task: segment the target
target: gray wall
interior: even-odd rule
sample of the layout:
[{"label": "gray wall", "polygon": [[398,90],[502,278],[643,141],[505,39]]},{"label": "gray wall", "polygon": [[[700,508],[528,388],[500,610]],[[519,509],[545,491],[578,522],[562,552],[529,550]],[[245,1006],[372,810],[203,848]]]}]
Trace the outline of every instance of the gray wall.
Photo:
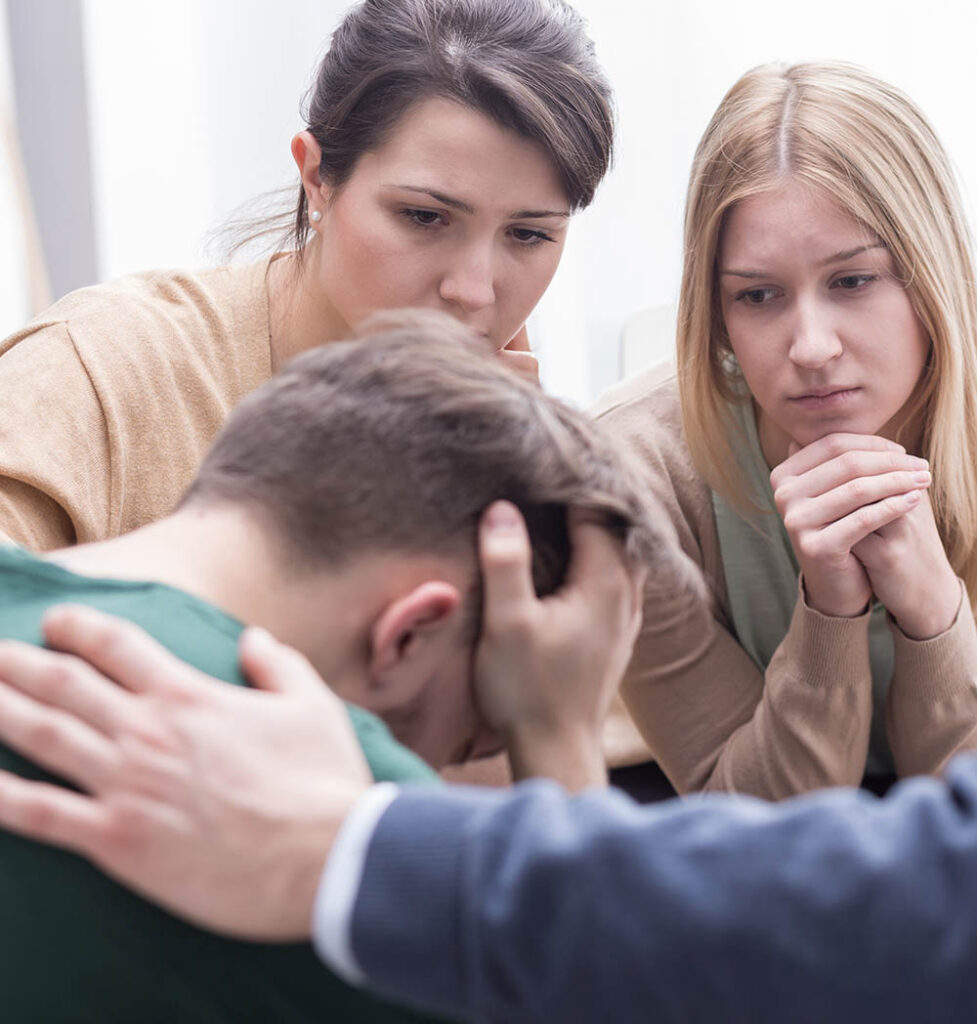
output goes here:
[{"label": "gray wall", "polygon": [[16,119],[54,298],[98,280],[98,274],[85,71],[80,0],[6,0]]}]

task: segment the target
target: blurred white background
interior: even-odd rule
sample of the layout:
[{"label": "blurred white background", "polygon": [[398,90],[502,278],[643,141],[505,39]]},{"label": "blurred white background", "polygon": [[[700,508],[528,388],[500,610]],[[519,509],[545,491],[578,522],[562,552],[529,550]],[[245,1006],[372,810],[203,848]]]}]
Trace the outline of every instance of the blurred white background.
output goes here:
[{"label": "blurred white background", "polygon": [[[337,0],[0,0],[10,27],[0,40],[0,103],[45,53],[40,11],[76,8],[84,75],[59,93],[66,101],[83,88],[93,227],[64,244],[67,216],[48,217],[61,173],[71,175],[80,145],[64,149],[58,83],[54,81],[46,109],[36,109],[29,94],[15,97],[36,210],[48,248],[70,263],[51,275],[54,292],[144,268],[212,263],[218,256],[204,247],[213,230],[247,199],[295,180],[288,149],[290,137],[301,128],[298,102],[346,4]],[[547,387],[584,404],[621,375],[621,331],[639,310],[674,303],[678,282],[684,184],[696,142],[721,95],[744,70],[762,61],[837,58],[859,62],[908,91],[932,119],[958,169],[968,205],[977,188],[977,141],[973,110],[977,89],[977,6],[963,0],[830,0],[795,6],[780,0],[688,0],[682,5],[619,0],[577,0],[618,95],[619,133],[616,165],[594,204],[574,225],[563,265],[530,325]],[[0,329],[10,330],[26,315],[22,261],[17,256],[9,170],[0,173],[0,280]],[[91,258],[71,277],[70,257],[87,249]],[[648,358],[668,355],[668,341]]]}]

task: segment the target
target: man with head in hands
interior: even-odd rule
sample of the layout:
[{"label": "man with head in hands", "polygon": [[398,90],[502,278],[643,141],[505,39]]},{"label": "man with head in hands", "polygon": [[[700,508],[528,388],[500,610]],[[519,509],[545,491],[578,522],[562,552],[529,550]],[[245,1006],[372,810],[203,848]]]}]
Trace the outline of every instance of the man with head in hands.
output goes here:
[{"label": "man with head in hands", "polygon": [[[159,878],[181,876],[180,854],[154,838],[136,839],[126,830],[153,817],[141,800],[181,793],[218,827],[253,814],[249,777],[275,773],[274,759],[251,732],[274,733],[275,756],[326,774],[340,750],[362,781],[437,782],[434,769],[508,746],[516,776],[551,771],[572,787],[603,780],[600,746],[589,731],[553,731],[537,714],[532,691],[509,695],[486,684],[508,668],[491,662],[491,635],[480,645],[483,595],[475,545],[482,515],[486,531],[525,516],[532,550],[531,589],[541,608],[577,602],[581,579],[601,593],[589,627],[623,640],[612,663],[597,658],[583,698],[600,714],[611,698],[639,620],[640,567],[659,550],[667,564],[669,544],[658,544],[644,497],[613,448],[587,419],[501,368],[477,338],[444,316],[412,314],[369,326],[360,340],[323,347],[301,357],[239,406],[207,456],[185,498],[172,516],[123,537],[36,558],[17,548],[0,550],[0,636],[28,642],[11,649],[42,676],[41,619],[52,605],[66,601],[118,614],[148,630],[176,657],[195,665],[177,699],[187,713],[236,692],[206,675],[241,684],[236,643],[245,624],[264,628],[244,651],[259,687],[265,682],[259,648],[274,634],[295,647],[350,706],[343,714],[356,731],[323,738],[313,713],[295,736],[270,695],[258,692],[252,720],[234,723],[233,701],[209,724],[218,745],[235,731],[250,749],[246,767],[215,750],[198,760],[153,693],[159,673],[139,673],[146,701],[137,736],[112,749],[115,713],[89,702],[87,684],[63,674],[47,692],[49,713],[61,695],[95,730],[37,715],[26,700],[5,687],[0,768],[44,786],[62,777],[91,792],[122,776],[132,791],[113,800],[110,830],[133,855],[153,858]],[[318,964],[310,947],[244,943],[211,935],[154,908],[105,876],[129,877],[119,863],[104,861],[97,872],[76,855],[0,833],[0,986],[5,1021],[235,1021],[390,1020],[410,1016],[351,989]],[[315,880],[287,879],[277,871],[285,833],[270,819],[266,831],[249,835],[249,894],[264,913],[311,895]],[[518,602],[527,579],[496,566],[489,584]],[[228,783],[231,805],[219,806],[208,793],[207,777]],[[336,703],[317,678],[309,710]],[[79,776],[69,755],[78,743],[93,760]],[[296,806],[286,796],[271,813],[284,824]],[[262,937],[302,941],[301,928]],[[266,868],[279,880],[268,890],[261,876]],[[163,815],[180,832],[178,815]]]},{"label": "man with head in hands", "polygon": [[[547,782],[524,782],[509,791],[373,784],[341,706],[300,656],[261,633],[245,633],[241,658],[260,691],[208,684],[134,627],[87,609],[59,609],[44,623],[49,642],[84,659],[0,644],[0,734],[8,740],[34,732],[21,746],[82,786],[83,793],[41,786],[0,774],[0,824],[78,852],[143,894],[202,926],[264,942],[313,937],[321,957],[350,980],[412,1005],[466,1019],[514,1022],[683,1021],[777,1022],[958,1021],[977,1019],[977,760],[962,754],[941,780],[917,779],[900,784],[883,801],[855,789],[828,791],[777,804],[720,795],[639,808],[621,795],[594,788],[575,796]],[[511,506],[481,523],[485,610],[477,677],[485,706],[519,708],[534,733],[553,744],[600,732],[593,680],[613,677],[631,645],[626,615],[608,613],[626,603],[627,573],[600,571],[600,559],[586,562],[557,596],[540,599],[532,590],[530,540]],[[170,762],[165,768],[140,751],[149,725]],[[208,766],[197,784],[172,782],[195,763]],[[56,740],[52,749],[34,741],[42,728]],[[134,783],[129,764],[139,764],[143,783]]]}]

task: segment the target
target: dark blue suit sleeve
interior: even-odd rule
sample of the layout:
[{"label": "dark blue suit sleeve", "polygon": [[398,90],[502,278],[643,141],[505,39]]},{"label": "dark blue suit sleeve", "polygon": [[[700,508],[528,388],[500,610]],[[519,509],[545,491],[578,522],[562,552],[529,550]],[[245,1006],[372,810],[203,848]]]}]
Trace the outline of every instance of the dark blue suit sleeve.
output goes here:
[{"label": "dark blue suit sleeve", "polygon": [[977,1021],[977,758],[965,755],[952,764],[945,780],[919,779],[901,784],[884,800],[850,790],[825,791],[776,805],[745,798],[705,797],[640,808],[621,795],[593,791],[573,798],[549,783],[528,783],[508,792],[405,790],[381,818],[368,852],[353,918],[353,949],[373,988],[391,997],[463,1019],[509,1022],[743,1021],[750,1022]]}]

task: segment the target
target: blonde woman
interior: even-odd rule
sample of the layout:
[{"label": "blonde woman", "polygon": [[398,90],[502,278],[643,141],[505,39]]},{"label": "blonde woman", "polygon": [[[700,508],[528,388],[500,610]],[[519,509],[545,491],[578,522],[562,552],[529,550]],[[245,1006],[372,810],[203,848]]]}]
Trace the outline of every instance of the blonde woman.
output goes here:
[{"label": "blonde woman", "polygon": [[639,378],[605,401],[600,415],[645,458],[686,550],[701,566],[711,586],[712,607],[703,610],[650,585],[643,629],[621,695],[652,752],[679,791],[727,790],[778,798],[828,785],[884,785],[892,778],[937,771],[956,750],[977,746],[977,639],[972,608],[977,592],[977,304],[973,266],[958,194],[945,153],[925,119],[907,96],[854,65],[827,63],[760,67],[744,75],[723,99],[696,152],[687,202],[684,268],[677,334],[678,377],[651,386]]}]

